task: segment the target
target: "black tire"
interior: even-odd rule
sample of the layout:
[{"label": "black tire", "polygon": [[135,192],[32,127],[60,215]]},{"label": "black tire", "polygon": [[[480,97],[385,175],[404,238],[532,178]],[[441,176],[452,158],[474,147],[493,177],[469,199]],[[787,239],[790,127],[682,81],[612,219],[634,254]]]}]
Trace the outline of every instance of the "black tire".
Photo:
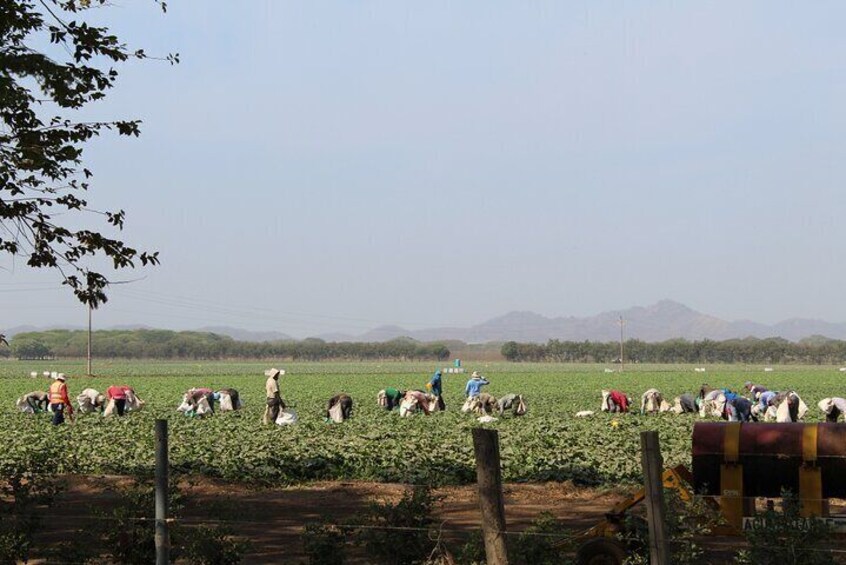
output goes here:
[{"label": "black tire", "polygon": [[578,565],[622,565],[627,556],[627,552],[624,545],[616,540],[608,538],[595,538],[586,542],[580,546],[577,552],[577,561]]}]

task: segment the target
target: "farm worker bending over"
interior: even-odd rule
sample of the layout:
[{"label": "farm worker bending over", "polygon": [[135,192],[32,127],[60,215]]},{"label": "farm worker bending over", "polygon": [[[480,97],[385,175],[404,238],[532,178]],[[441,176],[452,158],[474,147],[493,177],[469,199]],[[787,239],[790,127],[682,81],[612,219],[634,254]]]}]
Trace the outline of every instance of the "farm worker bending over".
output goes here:
[{"label": "farm worker bending over", "polygon": [[807,411],[807,407],[799,396],[795,391],[779,392],[770,402],[771,406],[775,407],[776,411],[776,421],[780,423],[787,422],[796,422],[802,419]]},{"label": "farm worker bending over", "polygon": [[114,385],[107,388],[107,398],[114,401],[114,407],[118,416],[123,416],[126,410],[127,396],[127,390],[131,390],[130,388],[124,385],[120,386]]},{"label": "farm worker bending over", "polygon": [[760,385],[754,384],[748,380],[744,385],[744,389],[750,394],[753,399],[757,398],[758,393],[763,393],[769,390],[765,387]]},{"label": "farm worker bending over", "polygon": [[32,413],[38,413],[46,411],[49,401],[49,396],[46,392],[40,391],[34,391],[26,394],[17,400],[16,405],[20,409],[25,412]]},{"label": "farm worker bending over", "polygon": [[445,404],[442,395],[442,374],[440,369],[437,369],[427,385],[427,387],[432,394],[437,397],[437,403],[438,409],[442,411],[445,410]]},{"label": "farm worker bending over", "polygon": [[674,404],[672,411],[678,414],[687,413],[692,413],[697,411],[694,397],[690,394],[686,393],[674,399]]},{"label": "farm worker bending over", "polygon": [[602,394],[601,411],[606,411],[614,413],[619,412],[623,413],[628,412],[631,401],[623,392],[616,390],[607,391],[603,389]]},{"label": "farm worker bending over", "polygon": [[232,411],[240,409],[242,405],[238,391],[233,388],[223,388],[216,392],[215,395],[220,403],[221,411]]},{"label": "farm worker bending over", "polygon": [[757,395],[756,397],[758,401],[758,408],[762,416],[766,412],[769,406],[773,399],[777,396],[777,392],[773,391],[766,391]]},{"label": "farm worker bending over", "polygon": [[50,406],[53,412],[52,422],[54,426],[64,423],[64,412],[66,409],[70,417],[73,413],[73,409],[69,399],[67,386],[65,382],[66,378],[63,373],[58,373],[55,380],[50,387]]},{"label": "farm worker bending over", "polygon": [[643,414],[649,413],[654,414],[659,412],[664,402],[663,397],[659,390],[654,388],[650,388],[642,396],[640,413]]},{"label": "farm worker bending over", "polygon": [[390,387],[383,390],[379,396],[379,402],[386,410],[390,411],[399,406],[406,392],[395,388]]},{"label": "farm worker bending over", "polygon": [[744,397],[735,395],[734,398],[727,399],[724,406],[724,412],[723,417],[731,422],[749,422],[752,417],[751,410],[753,403]]},{"label": "farm worker bending over", "polygon": [[471,398],[479,396],[482,386],[490,384],[485,378],[481,376],[478,372],[474,371],[471,376],[471,379],[467,383],[465,389],[465,393],[467,397]]},{"label": "farm worker bending over", "polygon": [[475,410],[481,415],[486,415],[490,416],[493,412],[498,407],[496,398],[488,393],[480,393],[477,397],[473,397],[475,404]]},{"label": "farm worker bending over", "polygon": [[413,390],[406,393],[405,398],[407,400],[411,399],[415,401],[420,409],[422,410],[425,415],[429,415],[431,411],[430,410],[430,397],[425,393],[421,391],[417,390]]},{"label": "farm worker bending over", "polygon": [[527,409],[523,396],[511,393],[500,398],[497,402],[497,409],[501,418],[506,410],[512,410],[514,416],[521,416],[525,414]]},{"label": "farm worker bending over", "polygon": [[707,384],[703,384],[700,388],[695,401],[696,409],[700,410],[706,396],[715,390]]},{"label": "farm worker bending over", "polygon": [[263,419],[264,424],[275,423],[279,415],[279,411],[285,409],[285,404],[281,397],[278,380],[283,371],[273,368],[266,372],[268,376],[266,383],[266,408]]},{"label": "farm worker bending over", "polygon": [[846,414],[846,399],[838,397],[834,397],[832,398],[826,398],[820,401],[818,405],[825,414],[827,422],[836,423],[841,414]]},{"label": "farm worker bending over", "polygon": [[114,401],[114,410],[118,416],[122,416],[129,410],[140,410],[144,403],[135,395],[135,391],[131,386],[121,385],[111,385],[106,391],[107,398]]},{"label": "farm worker bending over", "polygon": [[77,397],[77,401],[80,413],[91,413],[100,410],[101,412],[105,409],[106,401],[106,397],[93,388],[85,388]]},{"label": "farm worker bending over", "polygon": [[188,390],[189,397],[189,401],[195,408],[201,399],[205,397],[209,405],[210,412],[214,413],[214,407],[215,395],[213,390],[209,388],[193,388]]},{"label": "farm worker bending over", "polygon": [[350,418],[352,413],[353,401],[351,397],[345,393],[341,393],[334,396],[328,401],[325,415],[326,421],[333,421],[336,423],[340,423]]}]

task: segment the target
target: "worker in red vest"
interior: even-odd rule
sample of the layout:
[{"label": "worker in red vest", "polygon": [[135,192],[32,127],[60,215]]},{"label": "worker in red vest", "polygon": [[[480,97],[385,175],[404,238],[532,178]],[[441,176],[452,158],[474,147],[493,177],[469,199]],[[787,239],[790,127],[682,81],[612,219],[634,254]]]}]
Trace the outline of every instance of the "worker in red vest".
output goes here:
[{"label": "worker in red vest", "polygon": [[59,373],[50,387],[49,396],[50,407],[53,413],[52,420],[52,425],[59,425],[64,423],[64,412],[67,411],[69,417],[73,415],[73,408],[69,398],[65,374]]}]

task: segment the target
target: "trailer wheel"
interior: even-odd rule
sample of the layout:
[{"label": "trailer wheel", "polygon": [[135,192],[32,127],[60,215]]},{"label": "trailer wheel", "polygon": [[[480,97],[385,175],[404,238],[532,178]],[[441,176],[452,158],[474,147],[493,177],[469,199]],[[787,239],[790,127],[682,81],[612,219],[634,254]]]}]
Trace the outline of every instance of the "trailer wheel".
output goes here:
[{"label": "trailer wheel", "polygon": [[605,538],[595,538],[581,545],[577,552],[577,563],[580,565],[622,565],[627,555],[626,549],[623,544],[616,540]]}]

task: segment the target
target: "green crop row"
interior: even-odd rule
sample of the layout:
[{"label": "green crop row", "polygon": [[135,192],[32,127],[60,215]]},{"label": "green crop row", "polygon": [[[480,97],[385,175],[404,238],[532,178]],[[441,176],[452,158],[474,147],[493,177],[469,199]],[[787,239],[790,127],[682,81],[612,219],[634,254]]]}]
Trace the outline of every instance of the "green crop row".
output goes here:
[{"label": "green crop row", "polygon": [[[376,392],[388,386],[422,389],[435,366],[430,363],[331,363],[283,365],[287,372],[280,381],[283,397],[300,415],[295,426],[263,426],[265,364],[212,362],[200,363],[109,362],[96,365],[97,378],[81,377],[85,366],[79,362],[0,362],[0,433],[5,449],[0,452],[0,465],[26,460],[34,449],[49,454],[58,473],[151,474],[153,467],[154,419],[169,419],[171,463],[176,470],[245,482],[291,484],[320,479],[392,481],[412,483],[453,484],[471,482],[475,476],[470,430],[479,422],[460,411],[466,375],[444,375],[447,412],[403,419],[376,406]],[[650,429],[659,430],[666,464],[689,464],[693,416],[596,415],[582,419],[572,417],[579,410],[598,410],[601,388],[618,388],[637,398],[646,388],[657,387],[669,397],[698,389],[702,382],[738,389],[749,379],[771,387],[796,389],[810,406],[810,421],[822,419],[815,402],[826,396],[846,396],[846,376],[834,367],[780,367],[768,374],[760,367],[710,366],[707,373],[694,373],[692,367],[631,366],[625,373],[606,374],[600,365],[500,364],[476,365],[491,381],[487,391],[497,396],[512,392],[526,395],[530,412],[519,419],[508,416],[488,425],[500,431],[504,478],[508,481],[570,480],[585,485],[612,485],[640,480],[638,432]],[[50,381],[28,374],[53,369],[68,373],[71,398],[87,386],[103,391],[111,384],[130,384],[147,403],[144,410],[122,419],[83,415],[70,425],[54,429],[46,415],[26,415],[15,410],[14,399],[31,390],[46,389]],[[237,387],[245,403],[242,411],[193,420],[174,411],[183,392],[192,386]],[[343,390],[356,401],[351,421],[328,425],[323,418],[326,399]]]}]

